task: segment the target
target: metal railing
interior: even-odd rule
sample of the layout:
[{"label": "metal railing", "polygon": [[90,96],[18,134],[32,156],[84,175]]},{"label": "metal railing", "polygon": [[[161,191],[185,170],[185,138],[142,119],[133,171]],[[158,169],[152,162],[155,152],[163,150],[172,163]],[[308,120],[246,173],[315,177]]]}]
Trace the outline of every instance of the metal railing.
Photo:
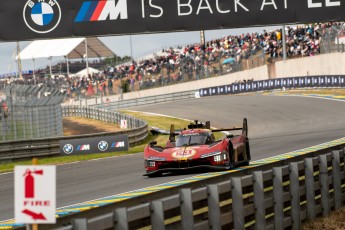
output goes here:
[{"label": "metal railing", "polygon": [[138,144],[145,140],[148,135],[148,126],[146,122],[127,115],[102,109],[74,106],[62,107],[62,114],[64,117],[71,116],[78,116],[90,118],[107,122],[112,123],[120,124],[120,121],[124,119],[127,120],[129,130],[125,130],[110,132],[72,136],[35,139],[15,141],[0,142],[0,161],[8,161],[20,159],[25,159],[35,157],[52,156],[60,154],[60,141],[63,140],[80,138],[80,139],[89,137],[123,135],[128,135],[129,145],[133,146]]},{"label": "metal railing", "polygon": [[195,98],[195,90],[193,91],[178,92],[176,93],[166,94],[154,96],[145,97],[127,100],[112,102],[93,105],[91,105],[92,107],[101,108],[105,108],[111,110],[118,110],[118,109],[131,107],[144,105],[161,103],[166,102],[170,102],[180,100]]}]

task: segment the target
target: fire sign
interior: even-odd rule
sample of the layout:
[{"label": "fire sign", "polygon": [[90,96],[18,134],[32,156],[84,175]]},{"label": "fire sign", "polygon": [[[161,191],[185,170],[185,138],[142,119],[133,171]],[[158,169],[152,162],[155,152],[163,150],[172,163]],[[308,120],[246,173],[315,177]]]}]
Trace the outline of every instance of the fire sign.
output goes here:
[{"label": "fire sign", "polygon": [[56,209],[56,166],[42,166],[37,165],[33,166],[15,166],[15,215],[16,223],[35,224],[41,224],[55,223],[56,221],[55,215]]}]

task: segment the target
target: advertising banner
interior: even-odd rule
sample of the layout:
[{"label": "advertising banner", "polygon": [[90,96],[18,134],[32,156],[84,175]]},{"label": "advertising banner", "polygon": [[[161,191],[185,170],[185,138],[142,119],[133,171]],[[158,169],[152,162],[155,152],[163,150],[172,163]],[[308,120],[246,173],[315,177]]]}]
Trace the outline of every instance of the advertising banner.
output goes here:
[{"label": "advertising banner", "polygon": [[330,76],[325,76],[325,84],[327,87],[332,86],[332,77]]},{"label": "advertising banner", "polygon": [[233,84],[232,87],[233,90],[232,90],[234,94],[236,94],[240,92],[240,85],[238,84]]},{"label": "advertising banner", "polygon": [[318,80],[319,78],[319,86],[324,87],[326,86],[326,83],[325,76],[319,76]]},{"label": "advertising banner", "polygon": [[340,86],[343,86],[341,87],[345,86],[345,76],[340,76],[339,78]]},{"label": "advertising banner", "polygon": [[60,154],[65,155],[87,154],[100,153],[112,152],[121,151],[127,151],[129,147],[128,136],[126,135],[116,135],[118,136],[95,137],[86,138],[80,139],[76,139],[64,140],[60,141]]},{"label": "advertising banner", "polygon": [[43,0],[17,0],[13,1],[7,1],[2,6],[0,14],[0,39],[9,41],[14,40],[26,40],[50,38],[68,37],[113,35],[147,33],[154,33],[168,31],[190,31],[246,27],[264,25],[278,25],[294,23],[304,23],[328,21],[340,21],[344,20],[345,5],[342,0],[327,0],[323,1],[301,0],[278,1],[260,0],[254,1],[246,0],[164,0]]},{"label": "advertising banner", "polygon": [[235,83],[230,85],[200,89],[199,91],[201,96],[206,96],[224,94],[234,94],[260,91],[277,89],[290,88],[316,87],[334,87],[345,86],[345,76],[335,75],[337,76],[321,76],[305,77],[285,78],[268,80],[258,81],[243,83]]},{"label": "advertising banner", "polygon": [[313,78],[311,77],[306,77],[305,80],[306,83],[304,84],[308,87],[314,86],[313,85],[313,80],[312,82]]},{"label": "advertising banner", "polygon": [[226,89],[225,91],[226,86],[219,86],[218,89],[218,94],[221,95],[226,94]]}]

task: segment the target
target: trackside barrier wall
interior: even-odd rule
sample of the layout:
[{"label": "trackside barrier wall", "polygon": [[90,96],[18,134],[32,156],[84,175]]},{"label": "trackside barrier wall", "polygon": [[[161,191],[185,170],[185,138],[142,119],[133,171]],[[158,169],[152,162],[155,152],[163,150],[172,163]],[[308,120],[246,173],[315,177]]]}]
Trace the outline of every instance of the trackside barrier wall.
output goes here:
[{"label": "trackside barrier wall", "polygon": [[[109,197],[90,202],[91,207],[86,203],[64,208],[56,212],[59,217],[55,225],[42,225],[39,229],[107,229],[111,228],[120,229],[136,229],[142,227],[152,227],[152,229],[281,229],[289,228],[300,229],[302,222],[321,216],[328,216],[331,211],[343,206],[345,195],[345,174],[344,155],[345,137],[337,140],[300,150],[252,162],[247,166],[223,172],[201,174],[184,179]],[[76,213],[78,207],[83,209]],[[98,203],[99,207],[93,207]]]},{"label": "trackside barrier wall", "polygon": [[198,91],[201,97],[217,95],[233,94],[246,93],[269,90],[279,89],[288,88],[286,89],[297,88],[320,87],[345,87],[345,75],[335,75],[333,76],[312,76],[283,78],[266,80],[258,81],[253,81],[242,83],[236,83],[228,85],[224,85],[216,87],[203,88]]},{"label": "trackside barrier wall", "polygon": [[62,114],[64,117],[77,116],[95,119],[109,123],[109,125],[115,124],[119,124],[122,119],[127,120],[128,129],[119,131],[94,134],[80,135],[76,136],[60,137],[39,139],[35,139],[16,141],[0,142],[0,161],[7,160],[13,160],[30,158],[34,157],[51,156],[60,154],[60,141],[69,139],[105,136],[124,135],[128,135],[129,145],[133,146],[143,141],[148,135],[148,126],[145,121],[123,114],[116,112],[95,108],[79,106],[66,106],[62,108]]},{"label": "trackside barrier wall", "polygon": [[101,108],[105,108],[111,110],[118,110],[118,109],[131,107],[144,105],[160,103],[169,102],[187,99],[195,98],[195,91],[187,91],[185,92],[180,92],[155,96],[145,97],[127,100],[113,102],[94,105],[92,105],[92,107]]}]

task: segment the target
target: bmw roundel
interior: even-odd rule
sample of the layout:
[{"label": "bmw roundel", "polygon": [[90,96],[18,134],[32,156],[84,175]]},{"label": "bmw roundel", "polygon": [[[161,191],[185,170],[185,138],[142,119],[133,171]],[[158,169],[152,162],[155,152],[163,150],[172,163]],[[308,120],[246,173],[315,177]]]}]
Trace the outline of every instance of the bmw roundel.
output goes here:
[{"label": "bmw roundel", "polygon": [[58,25],[60,21],[61,17],[61,9],[57,1],[58,0],[28,0],[25,5],[23,12],[23,16],[25,23],[28,27],[28,28],[37,33],[48,33],[55,29]]},{"label": "bmw roundel", "polygon": [[106,151],[108,148],[108,143],[105,141],[100,141],[98,144],[98,149],[101,151]]},{"label": "bmw roundel", "polygon": [[71,154],[73,151],[73,145],[69,144],[65,144],[67,145],[64,145],[63,149],[64,153],[69,154]]}]

